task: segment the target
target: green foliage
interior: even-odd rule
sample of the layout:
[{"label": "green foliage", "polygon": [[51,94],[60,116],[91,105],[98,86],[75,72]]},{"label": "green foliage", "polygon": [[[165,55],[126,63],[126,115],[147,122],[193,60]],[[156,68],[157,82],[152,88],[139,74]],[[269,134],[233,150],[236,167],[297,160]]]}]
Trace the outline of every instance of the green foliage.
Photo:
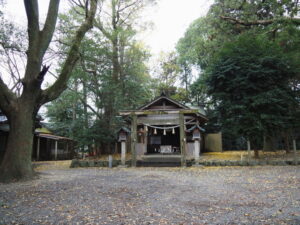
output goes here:
[{"label": "green foliage", "polygon": [[221,123],[224,127],[230,127],[230,129],[247,137],[257,146],[265,133],[271,134],[290,127],[293,122],[293,114],[297,105],[295,98],[295,94],[289,86],[290,79],[294,77],[295,73],[288,60],[276,43],[272,42],[260,37],[256,38],[247,35],[243,35],[237,39],[236,43],[228,43],[220,50],[213,63],[206,69],[208,92],[212,97],[214,104],[220,115]]},{"label": "green foliage", "polygon": [[[239,73],[231,74],[228,80],[220,76],[215,82],[220,90],[223,86],[223,91],[246,101],[240,94],[247,83],[249,93],[260,91],[265,83],[271,89],[252,99],[254,107],[259,108],[262,119],[248,122],[249,127],[256,127],[262,134],[262,126],[266,130],[274,130],[267,128],[263,124],[274,122],[273,127],[276,127],[276,131],[282,129],[282,132],[287,132],[287,124],[299,124],[296,114],[299,113],[299,95],[300,61],[299,54],[300,50],[299,15],[299,3],[292,0],[280,1],[273,0],[269,1],[260,0],[256,1],[232,0],[216,0],[205,17],[199,18],[192,23],[177,44],[176,48],[180,65],[191,69],[198,68],[199,76],[194,83],[190,86],[191,98],[196,103],[204,103],[210,120],[206,129],[213,130],[219,126],[224,135],[236,140],[242,134],[228,122],[238,120],[237,114],[231,113],[231,117],[227,116],[226,120],[219,115],[226,112],[225,107],[221,113],[215,110],[221,109],[221,102],[211,100],[213,94],[215,99],[228,96],[214,94],[205,81],[212,76],[211,68],[215,68],[217,64],[222,67],[224,73],[231,71],[239,71]],[[274,84],[275,80],[265,80],[267,76],[259,73],[263,70],[265,74],[273,74],[275,70],[279,69],[278,73],[282,73],[282,68],[278,66],[268,67],[268,60],[274,62],[273,55],[267,47],[257,46],[259,50],[265,48],[266,52],[256,52],[251,48],[252,39],[270,44],[272,50],[277,49],[276,58],[281,57],[288,61],[289,70],[294,72],[292,77],[290,73],[281,85]],[[275,118],[281,117],[282,109],[273,108],[267,104],[269,100],[280,108],[283,103],[298,100],[284,115],[293,114],[294,121],[283,119],[276,120]],[[230,57],[231,53],[230,47],[240,52],[240,64],[234,65]],[[258,79],[261,83],[249,81],[242,75],[246,71],[250,74],[256,74]],[[238,104],[232,111],[239,112],[243,111],[243,115],[255,116]],[[234,47],[237,42],[241,43],[244,38],[244,43],[239,50]],[[283,94],[293,90],[293,97]],[[240,84],[234,88],[229,88],[231,83]],[[223,64],[216,60],[223,56]],[[257,63],[258,58],[264,61]],[[283,81],[278,78],[278,83]],[[226,103],[230,106],[230,100]],[[243,54],[247,56],[244,60]]]},{"label": "green foliage", "polygon": [[[116,130],[123,125],[117,115],[118,111],[124,109],[132,109],[144,104],[151,98],[150,85],[150,78],[146,64],[149,57],[148,50],[141,44],[135,40],[136,31],[126,23],[114,27],[110,27],[110,21],[105,21],[105,33],[99,28],[102,18],[97,18],[98,29],[94,29],[83,41],[80,50],[80,57],[79,62],[73,71],[71,79],[69,83],[69,90],[65,92],[63,97],[48,106],[48,115],[56,131],[67,136],[73,137],[77,142],[79,147],[89,146],[93,144],[102,150],[109,151],[112,149]],[[65,33],[66,27],[72,27],[78,23],[80,18],[77,14],[78,9],[72,9],[69,14],[60,15],[59,32],[60,30],[60,42],[59,49],[61,49],[62,57],[68,51],[70,40],[70,33]]]}]

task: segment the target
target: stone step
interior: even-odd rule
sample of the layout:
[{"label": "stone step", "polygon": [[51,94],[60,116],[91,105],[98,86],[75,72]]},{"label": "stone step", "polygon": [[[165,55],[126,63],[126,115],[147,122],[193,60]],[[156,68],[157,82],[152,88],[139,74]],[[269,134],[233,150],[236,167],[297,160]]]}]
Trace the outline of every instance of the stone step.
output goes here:
[{"label": "stone step", "polygon": [[181,162],[181,158],[179,157],[144,157],[143,156],[142,161],[147,162],[151,162],[166,163],[178,163],[178,162],[180,163]]},{"label": "stone step", "polygon": [[178,162],[154,162],[154,161],[152,162],[139,160],[138,162],[137,160],[137,166],[140,167],[180,167],[181,165],[180,161]]}]

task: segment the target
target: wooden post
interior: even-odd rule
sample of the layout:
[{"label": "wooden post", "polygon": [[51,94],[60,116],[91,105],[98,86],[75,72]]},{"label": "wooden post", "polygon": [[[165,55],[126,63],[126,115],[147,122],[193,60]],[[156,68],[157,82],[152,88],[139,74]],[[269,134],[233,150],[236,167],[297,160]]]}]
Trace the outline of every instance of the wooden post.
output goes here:
[{"label": "wooden post", "polygon": [[251,156],[251,149],[250,142],[251,141],[247,140],[247,148],[248,156],[248,160],[250,160]]},{"label": "wooden post", "polygon": [[39,161],[40,147],[40,137],[38,137],[37,142],[37,161]]},{"label": "wooden post", "polygon": [[180,132],[180,142],[181,158],[181,165],[182,167],[186,167],[186,140],[184,128],[184,115],[183,113],[179,113]]},{"label": "wooden post", "polygon": [[293,139],[293,147],[294,157],[295,165],[297,162],[297,158],[296,145],[296,141],[297,140]]},{"label": "wooden post", "polygon": [[144,147],[145,145],[144,154],[148,153],[147,152],[148,138],[148,131],[147,133],[145,126],[144,128]]},{"label": "wooden post", "polygon": [[70,159],[69,146],[69,142],[67,139],[66,144],[66,150],[67,154],[66,152],[66,158],[69,159]]},{"label": "wooden post", "polygon": [[132,163],[132,167],[136,167],[136,149],[137,133],[137,115],[132,115],[131,132],[131,147]]},{"label": "wooden post", "polygon": [[123,141],[121,143],[121,165],[124,166],[125,166],[126,160],[126,143],[127,142]]},{"label": "wooden post", "polygon": [[194,153],[195,165],[199,165],[199,161],[200,157],[199,159],[200,151],[200,146],[199,141],[197,138],[194,142]]},{"label": "wooden post", "polygon": [[59,141],[55,140],[55,160],[57,160],[58,146],[58,142]]}]

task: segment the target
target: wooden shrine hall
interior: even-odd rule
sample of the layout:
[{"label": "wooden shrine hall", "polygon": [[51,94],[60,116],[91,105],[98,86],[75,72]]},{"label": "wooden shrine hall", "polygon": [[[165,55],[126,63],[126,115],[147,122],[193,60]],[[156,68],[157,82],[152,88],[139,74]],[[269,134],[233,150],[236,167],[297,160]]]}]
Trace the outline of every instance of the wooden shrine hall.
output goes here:
[{"label": "wooden shrine hall", "polygon": [[[136,166],[136,161],[146,155],[154,155],[159,156],[172,155],[180,157],[181,165],[186,167],[186,160],[194,158],[197,165],[199,160],[200,150],[204,148],[204,131],[203,126],[208,120],[204,114],[200,109],[189,107],[178,102],[162,94],[149,103],[136,110],[130,110],[120,111],[120,115],[129,123],[131,130],[124,128],[119,131],[119,142],[121,142],[122,162],[125,165],[126,146],[130,146],[132,157],[132,166]],[[124,144],[130,141],[130,145]]]}]

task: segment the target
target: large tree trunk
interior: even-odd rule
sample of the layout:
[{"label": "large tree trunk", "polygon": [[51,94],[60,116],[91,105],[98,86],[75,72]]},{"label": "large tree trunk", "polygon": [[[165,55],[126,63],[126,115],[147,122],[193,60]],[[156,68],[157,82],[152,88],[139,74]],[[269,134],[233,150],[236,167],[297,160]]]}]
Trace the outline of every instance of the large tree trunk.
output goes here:
[{"label": "large tree trunk", "polygon": [[263,147],[263,151],[276,151],[276,147],[274,141],[274,137],[267,135],[265,135],[264,138]]},{"label": "large tree trunk", "polygon": [[259,150],[258,149],[254,149],[254,158],[257,159],[259,158]]},{"label": "large tree trunk", "polygon": [[33,175],[32,163],[31,162],[33,141],[33,129],[34,125],[32,105],[28,104],[24,104],[15,112],[10,115],[9,119],[10,129],[6,151],[0,168],[1,173],[0,176],[0,181],[7,182],[23,178],[27,179],[32,177]]},{"label": "large tree trunk", "polygon": [[0,76],[0,108],[8,117],[10,125],[10,131],[5,155],[0,168],[0,178],[3,181],[17,180],[23,178],[29,178],[33,176],[33,171],[31,161],[33,137],[34,123],[38,110],[40,106],[59,97],[60,94],[65,90],[72,71],[79,57],[79,49],[81,42],[87,31],[92,28],[97,6],[97,0],[86,1],[85,19],[76,32],[68,53],[65,62],[57,79],[51,86],[44,90],[41,89],[41,86],[49,67],[42,65],[44,55],[48,48],[55,29],[60,0],[50,0],[46,19],[43,28],[40,28],[38,0],[26,0],[24,3],[28,24],[28,48],[26,52],[27,56],[27,61],[24,78],[22,79],[23,89],[21,96],[15,95],[3,81]]}]

